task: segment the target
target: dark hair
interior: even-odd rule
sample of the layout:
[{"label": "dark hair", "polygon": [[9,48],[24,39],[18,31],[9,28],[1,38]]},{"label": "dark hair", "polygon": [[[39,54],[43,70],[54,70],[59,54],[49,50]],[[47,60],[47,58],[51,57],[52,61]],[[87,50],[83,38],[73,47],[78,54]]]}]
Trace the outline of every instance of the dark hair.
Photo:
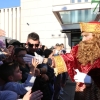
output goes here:
[{"label": "dark hair", "polygon": [[56,46],[60,46],[59,42],[58,44],[57,42]]},{"label": "dark hair", "polygon": [[17,47],[19,48],[15,48],[14,53],[14,55],[16,55],[21,51],[26,51],[27,52],[26,48],[22,47]]},{"label": "dark hair", "polygon": [[12,63],[6,63],[1,65],[0,68],[0,78],[6,82],[10,82],[9,81],[8,77],[11,75],[13,75],[15,70],[18,66],[18,63],[14,62]]},{"label": "dark hair", "polygon": [[44,51],[45,45],[44,46],[43,44],[41,49]]},{"label": "dark hair", "polygon": [[64,45],[62,42],[60,45]]},{"label": "dark hair", "polygon": [[53,51],[49,49],[45,49],[43,54],[45,57],[46,58],[50,57],[49,56]]},{"label": "dark hair", "polygon": [[39,35],[37,33],[33,32],[29,34],[28,35],[28,39],[37,40],[39,40]]}]

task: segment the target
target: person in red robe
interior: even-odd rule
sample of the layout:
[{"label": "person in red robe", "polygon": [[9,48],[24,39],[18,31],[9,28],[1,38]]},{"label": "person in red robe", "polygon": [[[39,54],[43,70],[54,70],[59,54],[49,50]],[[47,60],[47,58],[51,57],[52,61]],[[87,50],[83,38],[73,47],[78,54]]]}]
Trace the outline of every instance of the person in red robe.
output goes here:
[{"label": "person in red robe", "polygon": [[76,84],[75,95],[74,100],[100,100],[100,22],[89,22],[87,23],[81,22],[80,25],[82,40],[79,44],[73,47],[70,53],[68,53],[54,57],[55,69],[58,75],[59,74],[64,72],[68,72],[68,73],[72,81],[77,83]]}]

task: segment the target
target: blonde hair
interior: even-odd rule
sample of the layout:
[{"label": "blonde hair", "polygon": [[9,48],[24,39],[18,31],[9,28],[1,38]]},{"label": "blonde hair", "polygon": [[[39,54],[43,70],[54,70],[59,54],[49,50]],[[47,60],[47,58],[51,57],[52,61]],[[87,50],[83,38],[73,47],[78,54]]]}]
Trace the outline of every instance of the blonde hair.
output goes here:
[{"label": "blonde hair", "polygon": [[93,39],[92,39],[88,41],[81,41],[79,44],[77,55],[77,58],[79,62],[83,65],[86,65],[88,63],[93,64],[93,63],[96,59],[100,58],[100,34],[98,33],[93,33]]}]

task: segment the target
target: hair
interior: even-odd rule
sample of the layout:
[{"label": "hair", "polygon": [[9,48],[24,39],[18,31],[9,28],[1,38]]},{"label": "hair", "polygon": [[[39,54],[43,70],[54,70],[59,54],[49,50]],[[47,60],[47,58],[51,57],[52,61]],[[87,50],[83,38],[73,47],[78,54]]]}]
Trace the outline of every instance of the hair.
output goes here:
[{"label": "hair", "polygon": [[15,70],[18,66],[18,63],[14,62],[12,63],[6,63],[1,65],[0,68],[0,78],[6,82],[10,82],[9,81],[8,77],[11,75],[13,75]]},{"label": "hair", "polygon": [[60,45],[64,45],[62,42]]},{"label": "hair", "polygon": [[19,48],[15,48],[14,55],[19,55],[17,54],[21,51],[26,51],[27,52],[26,48],[22,47],[17,47]]},{"label": "hair", "polygon": [[81,41],[79,44],[77,55],[77,58],[78,60],[82,65],[86,65],[88,63],[93,64],[93,62],[99,58],[100,58],[100,34],[98,33],[93,33],[93,39],[92,39],[88,41]]},{"label": "hair", "polygon": [[56,46],[60,46],[59,42],[58,44],[57,42]]},{"label": "hair", "polygon": [[43,54],[45,57],[46,58],[50,57],[49,56],[53,51],[49,49],[45,49]]},{"label": "hair", "polygon": [[28,39],[37,40],[39,40],[39,35],[37,33],[33,32],[29,34],[28,35]]}]

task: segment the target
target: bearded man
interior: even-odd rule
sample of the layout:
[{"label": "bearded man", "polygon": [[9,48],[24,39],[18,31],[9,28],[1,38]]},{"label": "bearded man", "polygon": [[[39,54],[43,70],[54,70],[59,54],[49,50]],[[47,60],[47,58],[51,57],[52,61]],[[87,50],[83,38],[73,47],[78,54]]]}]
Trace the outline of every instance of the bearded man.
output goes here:
[{"label": "bearded man", "polygon": [[56,71],[59,74],[65,71],[68,71],[68,73],[72,81],[76,82],[76,87],[74,100],[100,100],[100,23],[98,22],[92,22],[86,23],[82,22],[81,24],[80,22],[80,27],[82,34],[82,40],[78,45],[74,46],[69,54],[67,52],[66,54],[54,57],[55,67]]}]

